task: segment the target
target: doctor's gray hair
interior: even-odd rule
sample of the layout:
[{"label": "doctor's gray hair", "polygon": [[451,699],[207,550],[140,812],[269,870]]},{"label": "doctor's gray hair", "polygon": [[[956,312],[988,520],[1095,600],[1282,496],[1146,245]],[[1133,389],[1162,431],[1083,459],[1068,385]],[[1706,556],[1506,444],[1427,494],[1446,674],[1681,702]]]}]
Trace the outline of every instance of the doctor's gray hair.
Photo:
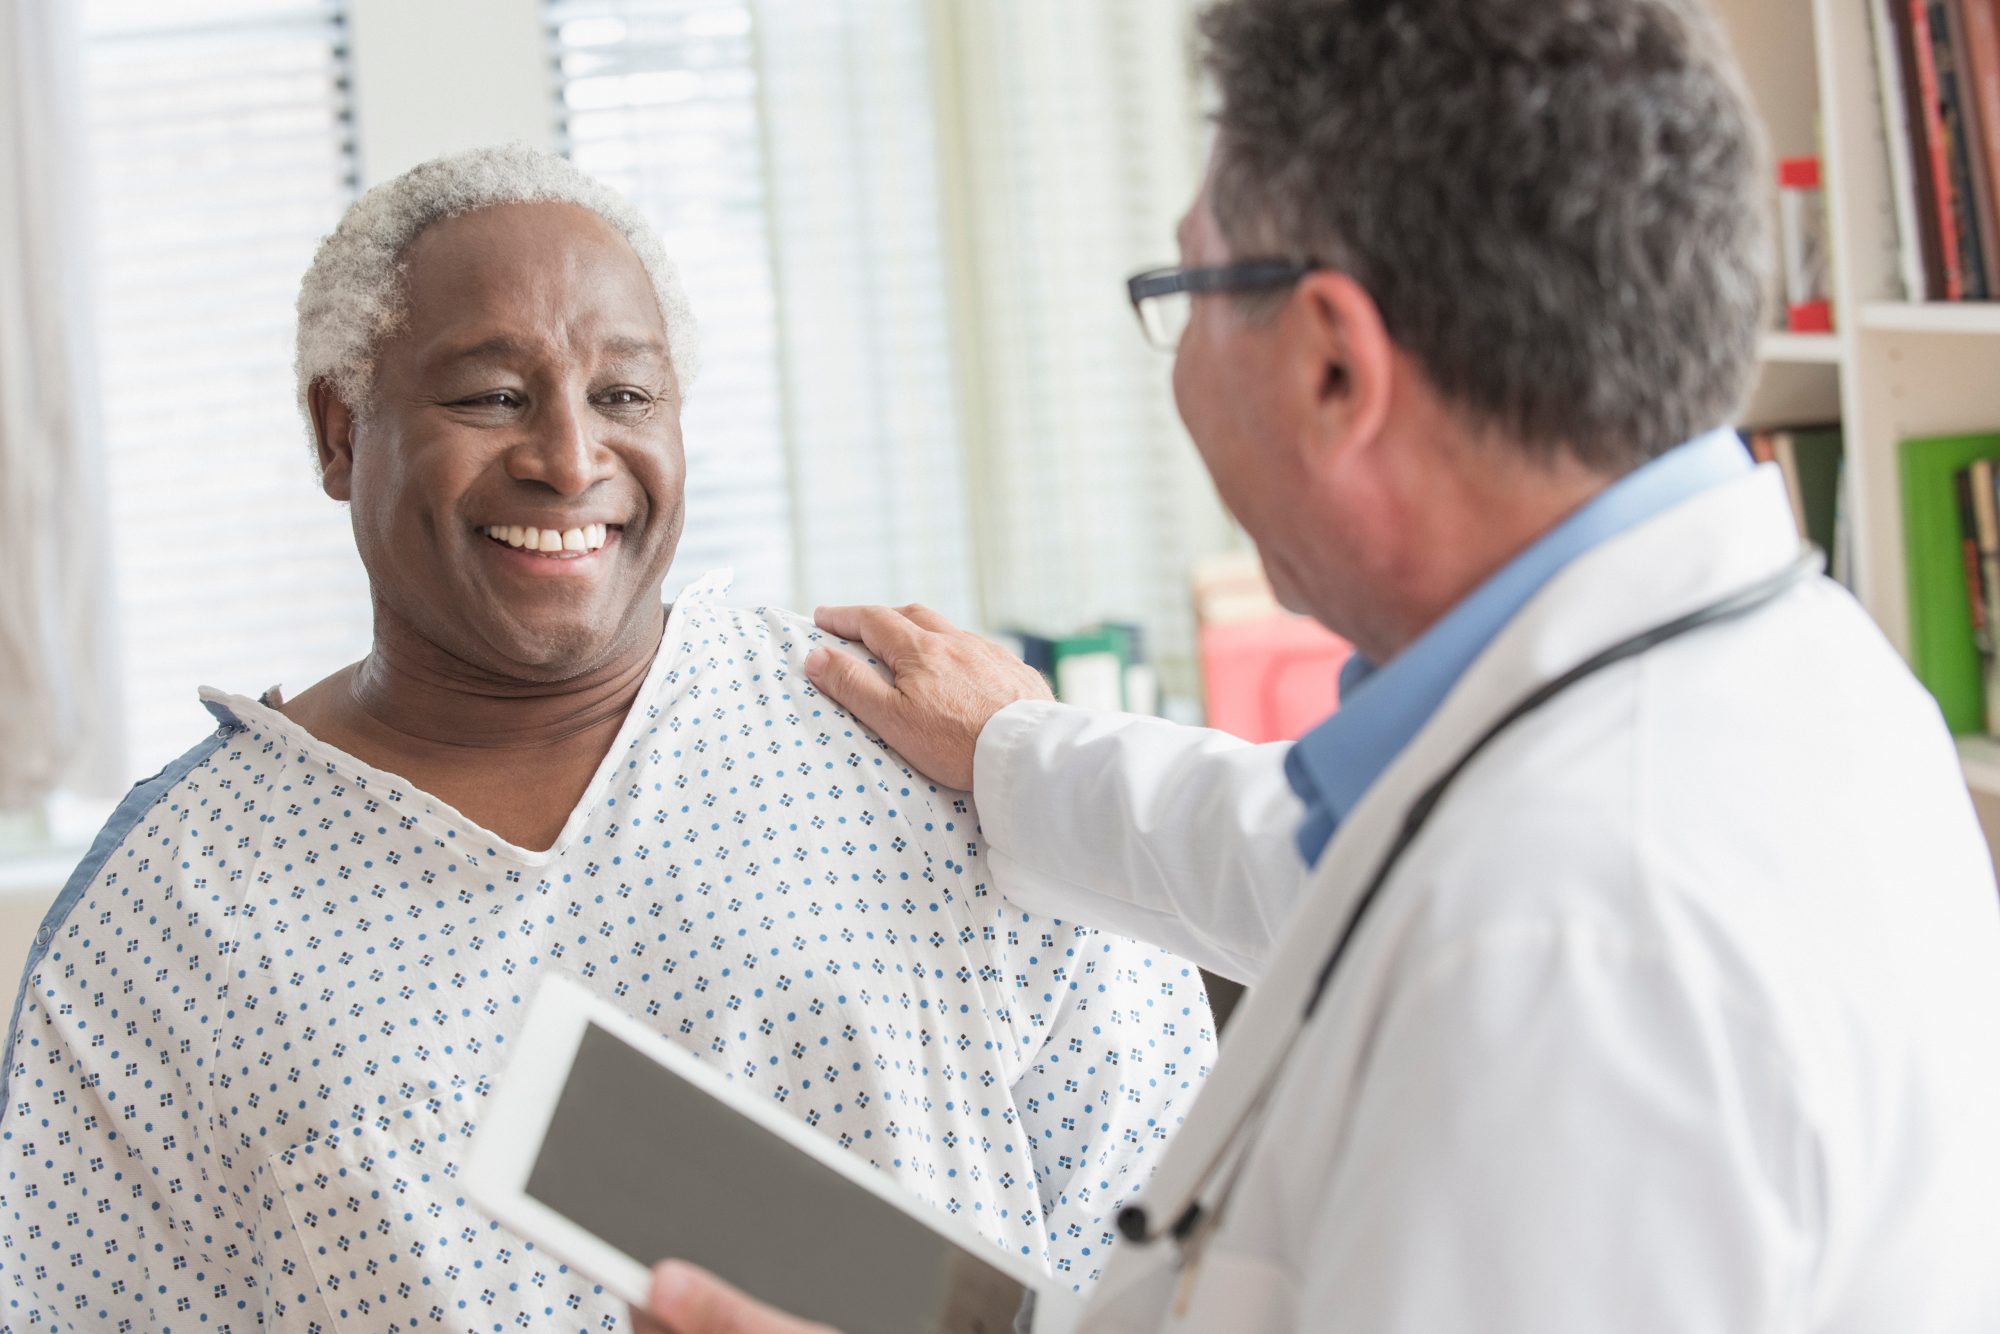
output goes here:
[{"label": "doctor's gray hair", "polygon": [[1391,338],[1418,361],[1438,391],[1473,422],[1503,430],[1541,459],[1566,451],[1589,468],[1616,475],[1733,416],[1747,391],[1764,307],[1769,258],[1764,143],[1740,77],[1702,0],[1224,0],[1202,16],[1206,64],[1222,94],[1209,202],[1234,258],[1311,261],[1349,274],[1377,303]]},{"label": "doctor's gray hair", "polygon": [[403,259],[414,240],[433,223],[479,210],[513,203],[562,202],[588,209],[617,231],[633,249],[651,281],[665,327],[669,356],[684,396],[700,368],[695,321],[676,268],[652,228],[631,204],[557,154],[517,144],[462,152],[427,161],[368,191],[349,208],[334,231],[321,242],[298,297],[295,373],[299,406],[309,415],[307,397],[313,382],[326,380],[354,413],[367,410],[379,345],[405,318]]}]

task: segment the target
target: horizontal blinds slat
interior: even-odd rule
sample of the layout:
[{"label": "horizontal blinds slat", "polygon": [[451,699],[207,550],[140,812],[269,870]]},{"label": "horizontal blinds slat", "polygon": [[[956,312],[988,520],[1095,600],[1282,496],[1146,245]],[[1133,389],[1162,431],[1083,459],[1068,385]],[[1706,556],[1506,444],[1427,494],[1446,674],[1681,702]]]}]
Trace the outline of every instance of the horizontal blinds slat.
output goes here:
[{"label": "horizontal blinds slat", "polygon": [[152,50],[170,49],[174,41],[257,41],[277,31],[293,31],[317,40],[330,28],[337,32],[344,29],[344,4],[339,0],[203,0],[176,0],[169,6],[154,0],[88,0],[83,6],[83,29],[99,59],[133,48]]}]

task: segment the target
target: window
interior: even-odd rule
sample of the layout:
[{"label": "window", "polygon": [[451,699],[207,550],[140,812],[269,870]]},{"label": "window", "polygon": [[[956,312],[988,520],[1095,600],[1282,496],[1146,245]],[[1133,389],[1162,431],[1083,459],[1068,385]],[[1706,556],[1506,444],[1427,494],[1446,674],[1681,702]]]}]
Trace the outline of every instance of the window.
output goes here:
[{"label": "window", "polygon": [[550,0],[568,151],[646,208],[681,259],[706,336],[708,376],[689,402],[690,514],[680,578],[711,562],[752,567],[738,592],[808,606],[821,601],[927,601],[965,622],[1063,632],[1100,617],[1141,623],[1181,689],[1190,687],[1189,563],[1230,539],[1173,414],[1165,362],[1140,341],[1123,296],[1126,273],[1172,257],[1172,227],[1196,180],[1200,137],[1186,52],[1187,7],[1154,0],[943,6],[921,0]]},{"label": "window", "polygon": [[566,151],[579,166],[628,195],[665,235],[701,324],[704,369],[682,413],[688,472],[686,528],[668,586],[673,589],[719,564],[735,568],[738,598],[790,602],[794,565],[778,359],[776,299],[749,7],[706,0],[668,0],[652,4],[558,5],[551,11],[562,73],[561,96]]},{"label": "window", "polygon": [[194,697],[199,683],[253,695],[277,681],[294,693],[368,648],[370,603],[344,511],[318,490],[303,427],[293,404],[293,312],[300,275],[356,191],[343,16],[334,0],[177,0],[87,0],[85,82],[96,249],[98,366],[120,655],[134,778],[151,772],[194,743],[211,723]]},{"label": "window", "polygon": [[865,599],[925,600],[963,618],[973,615],[972,544],[959,441],[925,5],[912,0],[774,7],[745,0],[555,0],[548,13],[560,71],[565,147],[577,164],[627,193],[662,231],[682,270],[704,334],[704,370],[684,413],[689,469],[688,525],[669,587],[718,564],[736,568],[738,598],[798,605]]}]

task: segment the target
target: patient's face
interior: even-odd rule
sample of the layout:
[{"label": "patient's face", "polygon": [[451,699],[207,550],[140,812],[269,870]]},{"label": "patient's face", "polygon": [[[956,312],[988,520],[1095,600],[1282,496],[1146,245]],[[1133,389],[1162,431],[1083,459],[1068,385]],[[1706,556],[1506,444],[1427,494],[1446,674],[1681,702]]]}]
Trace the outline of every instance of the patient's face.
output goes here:
[{"label": "patient's face", "polygon": [[487,209],[436,224],[419,236],[406,255],[408,321],[380,349],[373,404],[356,424],[349,492],[355,536],[377,600],[377,634],[414,633],[469,665],[508,678],[558,681],[655,645],[660,623],[659,588],[682,531],[684,474],[678,387],[654,290],[635,253],[610,226],[584,208],[536,202]]}]

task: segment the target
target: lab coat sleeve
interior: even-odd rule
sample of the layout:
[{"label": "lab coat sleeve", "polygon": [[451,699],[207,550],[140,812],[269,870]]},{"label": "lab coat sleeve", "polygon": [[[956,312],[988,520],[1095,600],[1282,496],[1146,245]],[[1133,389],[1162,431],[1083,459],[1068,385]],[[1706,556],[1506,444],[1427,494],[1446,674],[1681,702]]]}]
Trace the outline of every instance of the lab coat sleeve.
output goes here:
[{"label": "lab coat sleeve", "polygon": [[1014,1081],[1013,1092],[1033,1162],[1051,1268],[1059,1282],[1081,1292],[1100,1276],[1114,1238],[1117,1210],[1139,1192],[1159,1162],[1214,1061],[1216,1039],[1202,981],[1192,965],[1138,942],[1057,922],[1027,920],[1023,966],[1031,972],[1060,951],[1063,966],[1054,976],[1032,983],[1044,991],[1024,1001],[1051,1004],[1051,1022],[1040,1050]]},{"label": "lab coat sleeve", "polygon": [[1032,911],[1083,922],[1156,944],[1219,974],[1244,982],[1255,981],[1306,881],[1307,870],[1293,839],[1304,810],[1283,775],[1284,743],[1254,746],[1221,732],[1036,700],[1009,705],[986,724],[975,755],[975,788],[996,886],[1009,900]]},{"label": "lab coat sleeve", "polygon": [[1799,1276],[1812,1273],[1813,1143],[1787,1069],[1717,982],[1629,939],[1579,923],[1499,926],[1428,965],[1387,1009],[1353,1093],[1352,1115],[1312,1214],[1283,1224],[1310,1227],[1315,1238],[1302,1267],[1298,1329],[1395,1334],[1477,1329],[1492,1334],[1648,1334],[1653,1331],[1804,1329],[1810,1322]]}]

